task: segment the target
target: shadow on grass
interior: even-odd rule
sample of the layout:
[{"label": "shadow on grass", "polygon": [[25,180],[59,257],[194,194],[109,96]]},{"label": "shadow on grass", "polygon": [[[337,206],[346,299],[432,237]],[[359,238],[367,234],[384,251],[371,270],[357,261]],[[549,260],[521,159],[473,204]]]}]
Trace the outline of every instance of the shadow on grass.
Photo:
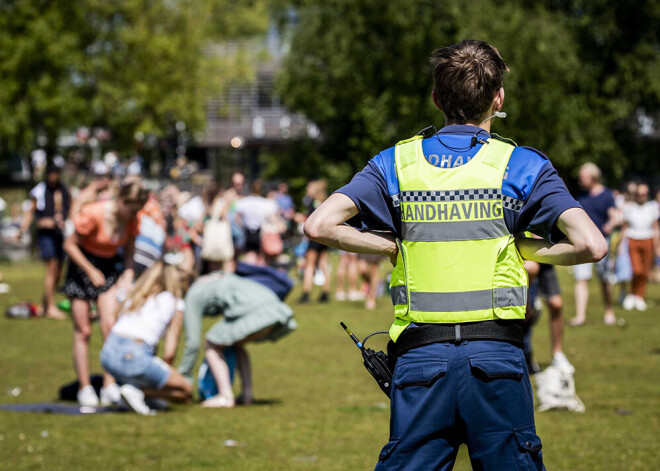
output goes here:
[{"label": "shadow on grass", "polygon": [[255,399],[252,403],[252,404],[247,405],[239,403],[236,404],[236,406],[243,407],[250,406],[248,407],[261,406],[265,406],[278,405],[282,404],[282,400],[278,398],[266,398],[264,399]]}]

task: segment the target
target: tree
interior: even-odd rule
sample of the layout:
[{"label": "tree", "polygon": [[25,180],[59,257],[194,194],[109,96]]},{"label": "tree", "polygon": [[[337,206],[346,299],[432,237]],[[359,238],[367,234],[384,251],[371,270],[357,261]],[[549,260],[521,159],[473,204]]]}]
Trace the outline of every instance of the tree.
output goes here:
[{"label": "tree", "polygon": [[0,148],[11,151],[33,145],[37,131],[44,131],[53,143],[59,127],[71,125],[85,107],[79,98],[79,89],[72,80],[71,64],[79,64],[82,60],[83,52],[80,35],[74,30],[81,20],[79,9],[71,2],[17,1],[13,2],[0,2],[0,111],[3,117],[0,121]]},{"label": "tree", "polygon": [[122,0],[111,2],[100,0],[79,0],[75,2],[53,2],[46,0],[0,1],[0,111],[4,119],[0,122],[0,151],[28,150],[34,145],[36,132],[44,132],[52,146],[61,131],[74,129],[78,126],[105,127],[111,131],[115,145],[125,149],[132,148],[135,132],[141,132],[164,136],[170,132],[174,122],[184,121],[189,131],[203,130],[205,123],[204,105],[210,92],[218,93],[228,81],[251,72],[244,64],[229,63],[229,59],[218,57],[208,49],[212,42],[265,31],[268,21],[264,19],[265,1],[253,0]]},{"label": "tree", "polygon": [[[611,176],[620,177],[626,172],[647,175],[660,172],[660,142],[657,138],[660,133],[660,5],[657,1],[634,0],[628,1],[584,0],[546,0],[548,8],[565,16],[579,44],[579,59],[583,70],[587,71],[592,77],[589,90],[593,97],[591,109],[594,121],[616,144],[607,155],[605,169]],[[656,139],[645,137],[640,131],[639,114],[655,117]]]},{"label": "tree", "polygon": [[[547,153],[558,168],[567,172],[588,160],[601,164],[610,175],[620,176],[630,165],[630,157],[623,154],[621,130],[642,101],[656,96],[659,83],[657,68],[657,28],[640,35],[632,54],[619,57],[613,43],[611,53],[591,55],[588,37],[601,37],[594,19],[589,21],[575,13],[578,7],[590,2],[549,2],[545,5],[518,1],[475,0],[470,2],[449,2],[392,0],[375,6],[370,0],[301,0],[294,3],[300,19],[292,32],[291,46],[280,81],[280,91],[286,105],[303,113],[318,125],[325,139],[321,152],[334,161],[348,161],[354,171],[360,169],[374,153],[432,123],[440,125],[441,114],[431,106],[431,72],[426,59],[435,48],[455,43],[465,38],[483,39],[497,46],[512,71],[505,80],[507,118],[494,124],[494,131],[512,138],[522,145],[532,145]],[[619,31],[614,40],[626,40],[634,26],[614,14],[625,7],[616,1],[617,7],[598,20]],[[612,54],[622,65],[617,68],[625,73],[610,74]],[[632,83],[624,94],[613,93],[625,79]],[[659,13],[648,3],[643,9],[651,18]],[[652,51],[656,51],[649,72],[642,66],[651,59]],[[642,20],[648,30],[657,22]],[[658,103],[655,97],[647,103]],[[643,78],[634,77],[633,70]]]}]

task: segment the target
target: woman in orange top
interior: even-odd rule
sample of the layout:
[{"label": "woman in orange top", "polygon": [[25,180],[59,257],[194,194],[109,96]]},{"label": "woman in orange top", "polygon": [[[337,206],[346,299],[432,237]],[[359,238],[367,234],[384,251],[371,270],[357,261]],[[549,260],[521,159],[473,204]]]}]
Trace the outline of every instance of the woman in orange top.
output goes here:
[{"label": "woman in orange top", "polygon": [[[90,301],[96,300],[102,335],[106,337],[115,321],[114,316],[117,309],[117,285],[129,289],[133,278],[133,256],[134,240],[137,233],[137,214],[147,201],[148,193],[137,181],[121,185],[117,198],[85,205],[73,219],[76,231],[64,241],[64,248],[70,257],[67,275],[62,291],[71,300],[71,311],[74,323],[73,356],[75,369],[79,382],[78,401],[82,406],[99,406],[99,399],[90,382],[88,353],[91,330],[90,319]],[[100,405],[107,406],[120,400],[118,387],[111,376],[105,374]],[[124,270],[122,274],[122,261],[117,252],[124,247]]]}]

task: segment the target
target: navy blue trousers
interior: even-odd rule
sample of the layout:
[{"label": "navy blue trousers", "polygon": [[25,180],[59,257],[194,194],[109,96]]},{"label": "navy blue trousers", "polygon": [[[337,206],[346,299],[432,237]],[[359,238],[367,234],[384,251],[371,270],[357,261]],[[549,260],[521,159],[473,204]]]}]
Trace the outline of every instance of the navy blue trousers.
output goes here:
[{"label": "navy blue trousers", "polygon": [[436,470],[447,471],[453,468],[459,446],[463,443],[467,445],[473,470],[479,471],[546,470],[542,463],[541,442],[535,431],[532,391],[522,349],[505,342],[478,340],[459,343],[437,343],[410,350],[398,359],[394,373],[391,400],[390,440],[382,450],[376,470]]}]

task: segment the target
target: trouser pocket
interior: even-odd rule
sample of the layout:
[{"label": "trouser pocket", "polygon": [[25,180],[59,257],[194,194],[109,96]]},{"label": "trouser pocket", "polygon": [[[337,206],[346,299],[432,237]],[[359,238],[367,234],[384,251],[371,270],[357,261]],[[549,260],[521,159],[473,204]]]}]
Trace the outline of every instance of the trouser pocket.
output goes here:
[{"label": "trouser pocket", "polygon": [[440,378],[446,375],[448,361],[445,359],[423,359],[425,360],[407,361],[400,362],[395,371],[394,386],[400,390],[415,386],[419,386],[429,388]]},{"label": "trouser pocket", "polygon": [[542,444],[540,438],[536,433],[534,424],[514,429],[514,434],[517,445],[517,453],[519,469],[522,471],[540,471],[545,470],[542,460],[542,452],[541,454]]},{"label": "trouser pocket", "polygon": [[511,379],[519,382],[524,376],[523,362],[519,352],[515,354],[490,354],[492,353],[472,355],[468,358],[474,375],[487,382],[499,379]]},{"label": "trouser pocket", "polygon": [[382,449],[379,456],[379,462],[384,462],[390,457],[394,450],[400,439],[397,437],[392,437],[390,440]]}]

